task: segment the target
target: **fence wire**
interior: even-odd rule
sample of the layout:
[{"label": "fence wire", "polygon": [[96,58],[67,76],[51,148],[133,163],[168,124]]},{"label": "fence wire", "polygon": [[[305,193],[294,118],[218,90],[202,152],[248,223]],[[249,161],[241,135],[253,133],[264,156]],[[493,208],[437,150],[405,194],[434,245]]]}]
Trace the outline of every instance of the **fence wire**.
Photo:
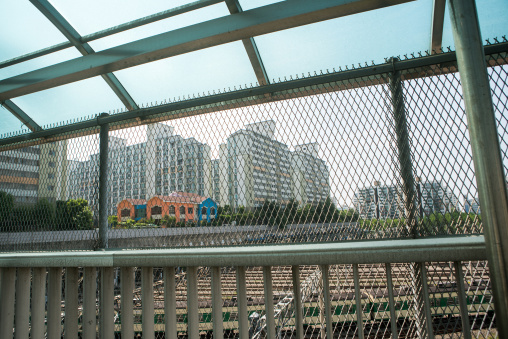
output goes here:
[{"label": "fence wire", "polygon": [[[483,233],[483,227],[459,76],[453,64],[436,64],[428,66],[337,81],[308,87],[174,111],[157,116],[158,122],[146,124],[128,120],[109,131],[107,198],[109,248],[168,248],[342,241]],[[0,153],[0,251],[87,250],[99,248],[99,135],[90,129],[74,137],[16,145]],[[462,325],[453,263],[429,263],[425,264],[392,264],[395,328],[399,337],[424,336],[431,327],[435,337],[462,337]],[[334,337],[358,337],[360,329],[356,324],[359,308],[363,318],[362,332],[369,338],[384,338],[392,335],[385,265],[360,265],[358,269],[361,304],[356,301],[353,265],[334,265],[329,272]],[[295,312],[303,312],[305,337],[324,337],[324,302],[320,268],[312,265],[299,267],[303,309],[296,309],[290,267],[272,267],[277,337],[291,337],[295,334]],[[462,266],[471,331],[476,338],[496,337],[495,320],[487,262],[463,262]],[[508,69],[506,53],[486,56],[504,168],[508,174]],[[247,268],[250,338],[265,338],[266,314],[261,266]],[[222,273],[224,337],[238,338],[238,302],[235,267],[223,267]],[[207,335],[212,331],[210,268],[198,268],[200,332]],[[186,268],[175,269],[178,335],[185,338],[187,330]],[[154,328],[159,338],[164,338],[164,277],[159,267],[153,271],[154,303]],[[133,301],[134,332],[142,334],[142,302],[141,269],[136,269]],[[115,272],[115,331],[122,331],[121,303],[132,301],[119,298],[119,268]],[[83,288],[80,274],[79,296]]]},{"label": "fence wire", "polygon": [[[308,87],[174,111],[157,116],[159,122],[138,126],[131,120],[116,126],[109,134],[107,200],[109,246],[115,248],[177,247],[299,242],[320,242],[435,235],[482,233],[481,216],[459,77],[453,64],[436,64],[392,73],[376,74]],[[99,209],[99,136],[91,130],[75,133],[78,137],[49,142],[13,145],[0,155],[1,250],[93,249],[98,247]],[[504,167],[508,171],[508,112],[506,55],[494,54],[487,57]]]}]

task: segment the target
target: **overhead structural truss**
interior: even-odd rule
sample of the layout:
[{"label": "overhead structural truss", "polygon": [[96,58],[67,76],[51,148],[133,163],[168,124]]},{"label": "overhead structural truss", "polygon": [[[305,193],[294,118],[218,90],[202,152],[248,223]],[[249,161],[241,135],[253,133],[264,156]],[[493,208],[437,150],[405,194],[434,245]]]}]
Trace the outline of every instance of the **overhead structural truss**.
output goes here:
[{"label": "overhead structural truss", "polygon": [[[83,56],[91,55],[95,53],[92,47],[87,43],[82,43],[81,41],[82,37],[80,35],[60,13],[46,0],[30,0],[37,9],[50,20],[53,25],[60,31]],[[113,73],[106,73],[101,75],[102,77],[128,110],[137,109],[139,108],[136,103]]]},{"label": "overhead structural truss", "polygon": [[0,100],[5,100],[123,69],[178,55],[256,36],[335,18],[349,15],[407,2],[411,0],[380,1],[376,0],[291,0],[261,7],[200,23],[160,34],[47,67],[6,79],[0,81]]}]

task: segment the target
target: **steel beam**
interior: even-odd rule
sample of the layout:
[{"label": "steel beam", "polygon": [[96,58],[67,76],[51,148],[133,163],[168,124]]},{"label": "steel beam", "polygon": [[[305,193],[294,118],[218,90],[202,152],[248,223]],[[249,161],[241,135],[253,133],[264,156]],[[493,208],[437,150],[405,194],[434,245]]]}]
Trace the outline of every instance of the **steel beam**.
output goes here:
[{"label": "steel beam", "polygon": [[[482,42],[475,0],[449,0],[450,17],[455,45],[457,50],[457,59],[471,144],[472,153],[485,237],[496,315],[496,319],[508,319],[508,200],[505,173],[491,91]],[[502,320],[497,323],[500,338],[508,338],[508,323]]]},{"label": "steel beam", "polygon": [[377,0],[317,0],[313,1],[301,0],[280,2],[240,13],[211,20],[164,33],[115,47],[90,55],[85,56],[16,76],[0,81],[0,101],[28,94],[115,71],[174,56],[255,36],[367,11],[410,1],[411,0],[396,0],[388,3]]},{"label": "steel beam", "polygon": [[[82,37],[80,35],[60,13],[46,0],[30,0],[35,7],[44,15],[48,18],[51,22],[78,50],[83,56],[84,56],[96,53],[91,46],[86,42],[82,43],[81,41]],[[128,110],[138,109],[138,106],[130,95],[113,73],[107,73],[102,75],[102,77],[122,102]]]},{"label": "steel beam", "polygon": [[[87,35],[81,37],[80,41],[83,43],[92,41],[119,33],[171,17],[222,2],[224,0],[199,0],[190,3],[163,11],[147,16],[122,24]],[[74,45],[69,41],[67,41],[36,51],[24,55],[0,62],[0,68],[7,67],[39,57],[72,47]]]},{"label": "steel beam", "polygon": [[431,27],[431,39],[430,50],[432,54],[439,53],[442,47],[442,42],[444,19],[444,14],[445,10],[446,0],[433,0],[432,22]]},{"label": "steel beam", "polygon": [[[256,76],[259,85],[265,85],[270,83],[269,79],[268,77],[257,46],[253,37],[248,39],[242,39],[242,42],[246,51]],[[242,8],[238,0],[226,0],[225,2],[231,15],[243,12]]]},{"label": "steel beam", "polygon": [[22,110],[13,102],[10,100],[6,100],[2,102],[1,101],[1,105],[7,109],[10,112],[24,124],[33,132],[40,131],[42,130],[42,128]]}]

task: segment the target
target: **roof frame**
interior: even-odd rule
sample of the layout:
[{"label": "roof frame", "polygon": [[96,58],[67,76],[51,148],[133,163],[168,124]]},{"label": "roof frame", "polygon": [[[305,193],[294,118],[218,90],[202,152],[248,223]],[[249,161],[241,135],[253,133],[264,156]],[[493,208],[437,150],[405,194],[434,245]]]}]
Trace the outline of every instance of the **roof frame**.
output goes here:
[{"label": "roof frame", "polygon": [[[208,6],[223,2],[225,0],[199,0],[194,2],[166,10],[125,23],[115,26],[93,33],[81,37],[80,42],[84,43],[96,40],[119,33],[171,17]],[[67,41],[26,54],[7,60],[0,62],[0,68],[4,68],[10,66],[63,50],[74,46],[70,41]]]},{"label": "roof frame", "polygon": [[10,112],[17,118],[33,132],[40,131],[43,129],[29,116],[22,110],[13,102],[10,100],[6,100],[2,102],[1,101],[1,105],[7,109]]},{"label": "roof frame", "polygon": [[[83,56],[85,56],[96,53],[91,46],[86,42],[82,43],[81,41],[82,37],[64,17],[46,0],[30,0],[33,5],[69,40]],[[118,79],[113,73],[106,73],[101,75],[102,77],[128,110],[138,109],[139,107]]]},{"label": "roof frame", "polygon": [[255,36],[358,13],[412,1],[415,0],[394,0],[390,2],[375,0],[292,0],[277,3],[196,24],[111,48],[103,51],[78,58],[16,76],[0,81],[0,100],[5,100],[111,72],[174,56]]},{"label": "roof frame", "polygon": [[442,46],[442,42],[444,22],[444,14],[446,6],[446,0],[433,0],[432,20],[431,27],[431,35],[430,52],[433,54],[441,52]]},{"label": "roof frame", "polygon": [[[258,49],[253,37],[246,39],[242,39],[242,42],[246,51],[256,76],[259,85],[263,85],[270,84],[270,81],[263,63]],[[230,14],[234,14],[243,12],[242,8],[238,0],[224,0],[227,6]]]}]

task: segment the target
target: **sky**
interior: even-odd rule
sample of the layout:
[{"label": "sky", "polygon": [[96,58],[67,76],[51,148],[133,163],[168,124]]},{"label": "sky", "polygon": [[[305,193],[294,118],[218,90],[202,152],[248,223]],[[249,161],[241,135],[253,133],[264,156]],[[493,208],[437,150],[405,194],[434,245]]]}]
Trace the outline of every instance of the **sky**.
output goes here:
[{"label": "sky", "polygon": [[[351,188],[339,182],[355,182],[368,186],[374,177],[390,183],[395,173],[385,164],[368,168],[361,165],[364,158],[379,158],[390,147],[385,125],[358,122],[364,118],[384,123],[382,113],[369,115],[369,110],[376,111],[376,107],[368,108],[347,102],[352,96],[364,93],[343,93],[334,98],[328,96],[286,103],[286,108],[277,103],[171,122],[177,133],[212,145],[212,154],[216,157],[218,144],[224,142],[228,135],[247,124],[264,119],[275,119],[278,124],[277,140],[288,144],[291,150],[298,143],[318,141],[322,144],[321,156],[328,161],[332,177],[337,184],[332,189],[336,197],[343,197],[341,204],[351,204]],[[432,0],[419,0],[413,2],[264,35],[254,38],[270,79],[282,79],[298,74],[330,71],[360,63],[383,63],[385,58],[428,50],[430,43]],[[148,105],[170,99],[242,85],[256,83],[256,78],[241,42],[234,42],[114,72],[116,76],[139,105]],[[120,101],[100,77],[97,77],[16,98],[12,100],[39,124],[45,126],[60,122],[124,108]],[[28,1],[0,0],[0,62],[12,58],[65,41],[64,36]],[[82,36],[186,3],[191,1],[87,1],[86,6],[75,1],[53,0],[51,3]],[[228,11],[224,2],[174,17],[89,43],[97,51],[160,33],[227,15]],[[483,39],[508,36],[508,0],[478,0],[477,5]],[[81,56],[75,48],[65,50],[0,70],[0,80]],[[21,130],[22,124],[5,109],[0,106],[0,134]],[[115,135],[125,137],[130,144],[144,140],[144,126],[130,131],[118,131]],[[95,152],[94,147],[83,147],[82,140],[76,144],[72,157],[82,159]],[[453,48],[453,40],[447,11],[442,46]],[[244,10],[266,5],[276,1],[264,0],[239,0]],[[376,144],[371,153],[358,149],[353,152],[350,145],[359,142]],[[369,133],[377,129],[384,131],[381,137],[354,138],[354,133]],[[452,174],[443,179],[448,181],[461,175],[471,182],[471,172],[458,170],[459,174]],[[343,126],[353,126],[350,136],[327,138],[344,132]],[[352,115],[339,117],[349,110],[355,110],[356,117]],[[323,109],[330,114],[329,120],[323,120]],[[355,155],[359,159],[347,160],[348,153]],[[283,114],[289,110],[293,112],[293,118]],[[440,162],[447,152],[442,152],[438,157]],[[300,123],[296,121],[314,121],[314,124]]]}]

